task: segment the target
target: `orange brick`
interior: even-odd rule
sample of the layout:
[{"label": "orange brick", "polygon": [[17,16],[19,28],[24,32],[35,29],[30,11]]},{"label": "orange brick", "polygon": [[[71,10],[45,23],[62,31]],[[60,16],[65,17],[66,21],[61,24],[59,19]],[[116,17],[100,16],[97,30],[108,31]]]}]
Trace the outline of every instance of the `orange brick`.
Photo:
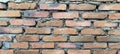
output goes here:
[{"label": "orange brick", "polygon": [[66,10],[67,6],[66,8],[66,4],[40,4],[40,9],[45,10]]},{"label": "orange brick", "polygon": [[10,36],[0,36],[0,41],[12,41],[12,37]]},{"label": "orange brick", "polygon": [[17,50],[17,54],[40,54],[39,50],[34,50],[36,49],[32,50]]},{"label": "orange brick", "polygon": [[91,26],[91,22],[89,21],[78,21],[68,20],[64,23],[66,23],[66,26]]},{"label": "orange brick", "polygon": [[58,43],[57,47],[58,45],[58,48],[77,48],[76,44],[74,43]]},{"label": "orange brick", "polygon": [[70,54],[91,54],[90,50],[68,50],[67,53]]},{"label": "orange brick", "polygon": [[111,22],[99,21],[95,21],[94,23],[94,27],[117,27],[117,23]]},{"label": "orange brick", "polygon": [[100,5],[98,9],[101,10],[120,10],[120,6],[119,8],[120,4],[103,4],[101,5]]},{"label": "orange brick", "polygon": [[79,13],[77,12],[54,12],[53,14],[53,18],[60,19],[69,19],[78,18],[79,17]]},{"label": "orange brick", "polygon": [[82,46],[85,48],[106,48],[107,47],[107,43],[86,43]]},{"label": "orange brick", "polygon": [[118,43],[109,43],[109,48],[114,49],[119,49],[120,48],[120,44]]},{"label": "orange brick", "polygon": [[33,11],[25,11],[23,17],[27,17],[40,18],[48,18],[49,16],[49,12],[45,11],[31,12]]},{"label": "orange brick", "polygon": [[0,50],[0,54],[14,54],[13,50]]},{"label": "orange brick", "polygon": [[98,42],[108,42],[109,38],[108,36],[97,36],[96,38]]},{"label": "orange brick", "polygon": [[88,4],[70,4],[69,7],[70,10],[92,10],[96,9],[96,5]]},{"label": "orange brick", "polygon": [[39,41],[39,36],[31,35],[28,35],[24,36],[16,36],[17,41]]},{"label": "orange brick", "polygon": [[111,35],[120,35],[119,31],[120,33],[120,30],[116,29],[114,30],[112,30],[108,31],[108,34]]},{"label": "orange brick", "polygon": [[36,20],[32,20],[28,19],[26,20],[20,19],[14,19],[10,20],[10,25],[20,26],[24,25],[27,26],[34,26],[36,24],[35,21]]},{"label": "orange brick", "polygon": [[94,49],[93,54],[116,54],[117,50],[95,50]]},{"label": "orange brick", "polygon": [[8,8],[11,9],[35,9],[36,5],[36,3],[29,3],[27,2],[21,3],[9,2],[8,4]]},{"label": "orange brick", "polygon": [[109,19],[112,20],[119,20],[120,18],[120,13],[112,13],[114,14],[109,14]]},{"label": "orange brick", "polygon": [[65,54],[64,50],[42,50],[42,54]]},{"label": "orange brick", "polygon": [[43,40],[42,38],[43,41],[52,42],[62,42],[67,41],[67,37],[65,36],[43,36]]},{"label": "orange brick", "polygon": [[11,47],[9,48],[28,48],[28,42],[18,42],[16,43],[11,43],[10,45]]},{"label": "orange brick", "polygon": [[86,28],[82,30],[81,29],[81,34],[86,34],[99,35],[104,35],[106,33],[101,29],[96,29]]},{"label": "orange brick", "polygon": [[107,14],[102,12],[87,12],[82,14],[82,18],[87,19],[105,19],[107,16]]},{"label": "orange brick", "polygon": [[31,48],[54,48],[55,46],[54,45],[56,44],[52,43],[32,43],[31,46]]},{"label": "orange brick", "polygon": [[70,36],[70,41],[73,42],[93,42],[94,40],[94,36]]},{"label": "orange brick", "polygon": [[6,23],[8,22],[4,20],[0,20],[0,26],[7,26],[8,24]]},{"label": "orange brick", "polygon": [[51,21],[41,22],[39,20],[37,25],[40,26],[59,26],[59,27],[63,26],[63,21],[61,20],[49,20]]},{"label": "orange brick", "polygon": [[16,10],[12,11],[0,11],[0,17],[20,17],[21,16],[20,11],[14,11]]},{"label": "orange brick", "polygon": [[26,34],[50,34],[51,31],[50,28],[26,28],[25,31]]}]

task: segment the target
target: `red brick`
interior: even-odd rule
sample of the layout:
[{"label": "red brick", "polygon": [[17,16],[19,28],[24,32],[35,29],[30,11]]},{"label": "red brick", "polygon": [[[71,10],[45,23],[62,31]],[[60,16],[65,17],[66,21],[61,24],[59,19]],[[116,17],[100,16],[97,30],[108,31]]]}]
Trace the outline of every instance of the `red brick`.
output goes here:
[{"label": "red brick", "polygon": [[67,53],[70,54],[91,54],[90,50],[68,50]]},{"label": "red brick", "polygon": [[120,18],[120,13],[112,13],[114,14],[109,14],[109,17],[107,17],[111,20],[119,20]]},{"label": "red brick", "polygon": [[12,11],[0,11],[0,17],[20,17],[21,16],[20,11],[14,11],[16,10]]},{"label": "red brick", "polygon": [[10,36],[0,36],[0,41],[12,41],[12,37]]},{"label": "red brick", "polygon": [[98,42],[108,42],[109,38],[108,36],[97,36],[96,38]]},{"label": "red brick", "polygon": [[11,43],[10,45],[11,47],[9,48],[28,48],[28,42],[18,42],[16,43]]},{"label": "red brick", "polygon": [[11,9],[35,9],[36,5],[36,3],[29,3],[27,2],[21,3],[9,2],[8,4],[8,8]]},{"label": "red brick", "polygon": [[45,11],[42,11],[34,12],[27,11],[23,13],[25,14],[22,16],[27,17],[40,18],[48,18],[49,16],[49,12]]},{"label": "red brick", "polygon": [[95,21],[94,23],[94,27],[117,27],[117,23],[111,22],[99,21]]},{"label": "red brick", "polygon": [[119,31],[120,33],[120,30],[116,29],[114,30],[112,30],[108,31],[108,34],[111,35],[120,35]]},{"label": "red brick", "polygon": [[50,28],[26,28],[25,31],[26,34],[50,34],[51,31]]},{"label": "red brick", "polygon": [[77,48],[76,44],[74,43],[58,43],[57,47],[58,45],[58,48]]},{"label": "red brick", "polygon": [[10,25],[20,26],[24,25],[27,26],[34,26],[36,24],[35,21],[36,20],[32,20],[28,19],[26,20],[20,19],[14,19],[10,20]]},{"label": "red brick", "polygon": [[36,49],[32,50],[17,50],[17,54],[40,54],[39,50],[34,50]]},{"label": "red brick", "polygon": [[107,14],[102,12],[87,12],[82,14],[82,18],[87,19],[105,19],[107,16]]},{"label": "red brick", "polygon": [[104,35],[106,33],[101,29],[99,29],[95,28],[97,29],[86,28],[82,30],[81,29],[81,34],[85,34],[96,35]]},{"label": "red brick", "polygon": [[78,21],[68,20],[64,23],[66,23],[66,26],[91,26],[91,22],[89,21]]},{"label": "red brick", "polygon": [[1,48],[0,53],[1,54],[14,54],[13,50],[2,50]]},{"label": "red brick", "polygon": [[64,50],[42,50],[42,54],[65,54]]},{"label": "red brick", "polygon": [[95,50],[94,49],[93,54],[116,54],[117,51],[115,50]]},{"label": "red brick", "polygon": [[8,22],[4,20],[0,20],[0,26],[7,26],[8,24],[6,23]]},{"label": "red brick", "polygon": [[43,41],[52,42],[62,42],[67,41],[67,36],[43,36],[43,40],[42,38]]},{"label": "red brick", "polygon": [[55,44],[53,43],[32,43],[31,46],[31,48],[54,48],[55,46]]},{"label": "red brick", "polygon": [[54,28],[54,34],[78,34],[78,33],[77,29],[71,28]]},{"label": "red brick", "polygon": [[120,10],[120,6],[119,8],[120,4],[103,4],[101,5],[100,5],[98,9],[101,10]]},{"label": "red brick", "polygon": [[107,47],[107,43],[86,43],[82,46],[85,48],[106,48]]},{"label": "red brick", "polygon": [[21,42],[26,41],[39,41],[39,36],[31,35],[27,35],[25,36],[16,36],[17,41],[23,41]]},{"label": "red brick", "polygon": [[114,49],[119,49],[120,48],[120,44],[118,43],[109,43],[109,48]]},{"label": "red brick", "polygon": [[92,10],[96,9],[96,5],[88,4],[70,4],[69,7],[70,10]]},{"label": "red brick", "polygon": [[61,20],[49,20],[51,21],[41,22],[39,20],[37,25],[40,26],[59,26],[59,27],[63,26],[63,21]]},{"label": "red brick", "polygon": [[40,9],[45,10],[66,10],[67,6],[66,8],[66,4],[40,4]]},{"label": "red brick", "polygon": [[24,32],[23,31],[23,29],[21,28],[13,28],[1,27],[0,29],[1,33],[14,33],[15,34]]},{"label": "red brick", "polygon": [[70,36],[70,41],[73,42],[93,42],[94,40],[94,36]]},{"label": "red brick", "polygon": [[53,14],[53,18],[60,19],[69,19],[78,18],[79,17],[79,13],[77,12],[54,12]]},{"label": "red brick", "polygon": [[0,3],[0,9],[6,9],[6,4]]}]

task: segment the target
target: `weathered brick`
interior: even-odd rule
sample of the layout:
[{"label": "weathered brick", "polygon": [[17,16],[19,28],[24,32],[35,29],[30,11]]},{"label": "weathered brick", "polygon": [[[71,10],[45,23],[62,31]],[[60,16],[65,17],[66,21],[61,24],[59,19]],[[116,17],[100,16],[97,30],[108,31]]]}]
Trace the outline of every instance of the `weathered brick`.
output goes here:
[{"label": "weathered brick", "polygon": [[68,0],[74,2],[82,1],[84,0]]},{"label": "weathered brick", "polygon": [[78,34],[78,33],[77,29],[71,28],[54,28],[54,34]]},{"label": "weathered brick", "polygon": [[102,42],[120,42],[120,36],[98,36],[97,39],[97,41]]},{"label": "weathered brick", "polygon": [[107,14],[102,12],[86,12],[82,14],[82,18],[87,19],[105,19],[107,16]]},{"label": "weathered brick", "polygon": [[94,49],[93,54],[116,54],[117,50],[95,50]]},{"label": "weathered brick", "polygon": [[55,44],[53,43],[32,43],[31,46],[31,48],[54,48],[55,46]]},{"label": "weathered brick", "polygon": [[65,54],[64,50],[42,50],[42,54]]},{"label": "weathered brick", "polygon": [[42,38],[43,41],[52,42],[63,42],[67,41],[67,36],[43,36],[43,40]]},{"label": "weathered brick", "polygon": [[64,23],[66,23],[66,26],[91,26],[91,21],[78,21],[68,20]]},{"label": "weathered brick", "polygon": [[66,4],[38,4],[40,5],[40,9],[45,10],[66,10],[67,6],[66,8]]},{"label": "weathered brick", "polygon": [[20,17],[21,16],[20,11],[14,11],[16,10],[12,11],[0,11],[0,17]]},{"label": "weathered brick", "polygon": [[102,2],[106,2],[113,1],[115,0],[90,0],[93,1]]},{"label": "weathered brick", "polygon": [[98,9],[101,10],[120,10],[120,6],[119,8],[120,4],[103,4],[101,5],[100,5]]},{"label": "weathered brick", "polygon": [[114,30],[112,30],[108,31],[108,34],[111,35],[120,35],[119,31],[120,33],[120,30],[116,29]]},{"label": "weathered brick", "polygon": [[54,12],[53,14],[53,18],[60,19],[69,19],[78,18],[79,17],[79,13],[77,12]]},{"label": "weathered brick", "polygon": [[120,0],[117,0],[117,2],[120,2]]},{"label": "weathered brick", "polygon": [[2,50],[1,48],[0,53],[1,54],[14,54],[13,50]]},{"label": "weathered brick", "polygon": [[29,3],[27,2],[21,3],[9,2],[8,4],[8,8],[11,9],[35,9],[36,5],[36,3]]},{"label": "weathered brick", "polygon": [[28,48],[28,42],[18,42],[16,43],[10,43],[10,45],[11,47],[9,48]]},{"label": "weathered brick", "polygon": [[10,36],[0,36],[0,41],[12,41],[12,37]]},{"label": "weathered brick", "polygon": [[120,50],[119,49],[118,54],[120,54]]},{"label": "weathered brick", "polygon": [[51,21],[41,22],[39,20],[37,25],[40,26],[56,26],[60,27],[63,26],[63,21],[61,20],[49,20]]},{"label": "weathered brick", "polygon": [[70,54],[91,54],[90,50],[68,50],[67,53]]},{"label": "weathered brick", "polygon": [[39,41],[39,36],[31,35],[27,35],[25,36],[16,36],[17,41],[23,41],[21,42],[26,41]]},{"label": "weathered brick", "polygon": [[8,22],[4,20],[0,20],[0,26],[7,26],[8,24],[6,23]]},{"label": "weathered brick", "polygon": [[24,25],[23,26],[25,25],[26,26],[34,26],[36,24],[35,21],[36,20],[26,19],[28,20],[18,19],[13,19],[11,20],[10,21],[10,25],[20,26]]},{"label": "weathered brick", "polygon": [[114,14],[109,14],[109,17],[107,17],[111,20],[119,20],[120,18],[120,13],[112,13]]},{"label": "weathered brick", "polygon": [[111,22],[99,21],[95,21],[94,23],[94,27],[117,27],[117,23]]},{"label": "weathered brick", "polygon": [[13,28],[1,27],[0,29],[0,33],[13,33],[17,34],[18,33],[22,33],[23,31],[23,29],[21,28]]},{"label": "weathered brick", "polygon": [[118,43],[109,43],[109,48],[115,49],[119,49],[120,48],[120,44]]},{"label": "weathered brick", "polygon": [[40,0],[40,3],[54,3],[54,0]]},{"label": "weathered brick", "polygon": [[88,4],[70,4],[69,7],[70,10],[92,10],[96,9],[96,5]]},{"label": "weathered brick", "polygon": [[40,54],[39,50],[34,50],[36,49],[32,50],[17,50],[17,54]]},{"label": "weathered brick", "polygon": [[6,4],[0,3],[0,9],[6,9]]},{"label": "weathered brick", "polygon": [[106,48],[107,47],[107,43],[86,43],[82,46],[85,48]]},{"label": "weathered brick", "polygon": [[96,35],[104,35],[106,33],[101,29],[99,29],[95,28],[97,29],[86,28],[82,30],[81,29],[81,34],[85,34]]},{"label": "weathered brick", "polygon": [[25,11],[23,17],[27,17],[40,18],[48,18],[49,16],[49,12],[45,11],[32,12],[30,11]]},{"label": "weathered brick", "polygon": [[76,44],[74,43],[58,43],[57,47],[58,45],[58,48],[77,48]]},{"label": "weathered brick", "polygon": [[94,36],[70,36],[70,41],[73,42],[93,42],[94,40]]},{"label": "weathered brick", "polygon": [[25,31],[26,34],[50,34],[51,33],[51,29],[49,28],[26,28]]}]

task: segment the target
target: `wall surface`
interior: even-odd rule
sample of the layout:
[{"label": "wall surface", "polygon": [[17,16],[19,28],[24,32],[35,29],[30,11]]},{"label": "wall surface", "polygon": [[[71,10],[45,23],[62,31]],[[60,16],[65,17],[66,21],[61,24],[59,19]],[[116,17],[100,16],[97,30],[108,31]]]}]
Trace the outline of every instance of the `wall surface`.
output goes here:
[{"label": "wall surface", "polygon": [[0,54],[120,54],[120,8],[120,0],[0,0]]}]

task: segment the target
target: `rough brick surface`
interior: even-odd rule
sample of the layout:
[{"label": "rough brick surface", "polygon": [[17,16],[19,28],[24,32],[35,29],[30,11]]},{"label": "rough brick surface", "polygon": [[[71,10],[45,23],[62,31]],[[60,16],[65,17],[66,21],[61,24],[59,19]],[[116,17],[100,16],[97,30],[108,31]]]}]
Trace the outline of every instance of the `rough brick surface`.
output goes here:
[{"label": "rough brick surface", "polygon": [[120,54],[120,0],[0,0],[0,54]]}]

